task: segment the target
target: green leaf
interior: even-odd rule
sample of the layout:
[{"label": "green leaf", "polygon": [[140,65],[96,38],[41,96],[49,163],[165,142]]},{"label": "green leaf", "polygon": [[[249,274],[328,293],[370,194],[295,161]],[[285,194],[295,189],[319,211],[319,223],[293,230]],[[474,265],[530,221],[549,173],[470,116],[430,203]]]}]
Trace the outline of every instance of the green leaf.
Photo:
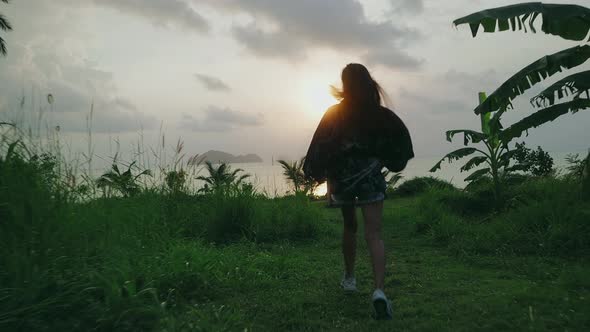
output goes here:
[{"label": "green leaf", "polygon": [[477,156],[475,157],[474,157],[470,160],[461,168],[461,172],[466,171],[468,171],[484,163],[488,160],[488,158],[484,156]]},{"label": "green leaf", "polygon": [[463,148],[452,152],[448,154],[444,157],[435,165],[430,169],[430,172],[435,172],[441,168],[441,163],[447,159],[450,164],[453,160],[457,160],[469,155],[470,155],[478,151],[476,148]]},{"label": "green leaf", "polygon": [[590,57],[590,45],[576,46],[556,53],[551,55],[545,56],[526,67],[514,75],[505,82],[481,104],[473,110],[477,114],[482,114],[492,112],[501,111],[512,108],[511,101],[528,90],[537,83],[567,69],[576,67],[586,62]]},{"label": "green leaf", "polygon": [[481,178],[487,174],[490,173],[491,169],[489,168],[483,168],[485,169],[481,169],[474,172],[464,180],[470,182],[475,181]]},{"label": "green leaf", "polygon": [[468,142],[478,143],[485,140],[488,137],[485,134],[471,130],[463,129],[459,129],[461,130],[451,130],[446,132],[447,141],[452,142],[453,137],[458,134],[463,134],[464,136],[464,145],[468,145],[470,143]]},{"label": "green leaf", "polygon": [[572,95],[577,98],[584,92],[588,92],[590,89],[590,71],[585,71],[571,75],[553,84],[531,100],[531,104],[535,105],[538,107],[547,107],[555,104],[556,99],[560,99]]},{"label": "green leaf", "polygon": [[500,135],[500,139],[505,142],[508,142],[514,138],[520,137],[522,133],[532,128],[535,128],[543,124],[554,120],[560,116],[570,112],[574,113],[584,109],[590,108],[590,100],[586,99],[575,99],[572,101],[560,104],[538,111],[514,124],[503,131]]},{"label": "green leaf", "polygon": [[590,9],[577,5],[544,4],[540,2],[529,2],[484,10],[458,19],[454,21],[454,25],[469,24],[474,38],[476,36],[480,25],[484,27],[484,31],[491,33],[496,31],[496,25],[499,31],[507,31],[511,25],[512,30],[523,30],[527,33],[527,25],[534,34],[536,31],[534,24],[538,16],[542,16],[543,21],[542,28],[543,32],[561,37],[568,40],[580,41],[585,39],[590,29]]}]

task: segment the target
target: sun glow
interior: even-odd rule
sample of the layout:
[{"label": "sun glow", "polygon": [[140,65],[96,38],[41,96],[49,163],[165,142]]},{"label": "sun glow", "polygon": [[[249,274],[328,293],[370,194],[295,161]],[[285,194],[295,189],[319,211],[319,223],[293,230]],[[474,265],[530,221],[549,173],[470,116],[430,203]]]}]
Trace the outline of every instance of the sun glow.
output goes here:
[{"label": "sun glow", "polygon": [[314,196],[321,197],[325,196],[327,193],[328,192],[327,183],[323,182],[325,183],[320,184],[314,191]]},{"label": "sun glow", "polygon": [[315,79],[311,79],[305,82],[303,88],[303,106],[305,110],[313,114],[321,115],[332,105],[336,104],[336,100],[330,93],[330,80],[323,80],[316,78]]}]

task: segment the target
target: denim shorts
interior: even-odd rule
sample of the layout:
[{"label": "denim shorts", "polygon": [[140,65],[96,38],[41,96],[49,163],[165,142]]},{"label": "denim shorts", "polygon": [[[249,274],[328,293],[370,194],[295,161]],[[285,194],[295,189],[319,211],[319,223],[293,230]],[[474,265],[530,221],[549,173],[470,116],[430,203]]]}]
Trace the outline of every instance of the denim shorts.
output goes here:
[{"label": "denim shorts", "polygon": [[330,194],[330,207],[353,206],[357,206],[371,204],[385,200],[386,180],[381,172],[382,166],[380,161],[374,158],[352,158],[339,164],[338,168],[333,170],[329,175],[328,179]]}]

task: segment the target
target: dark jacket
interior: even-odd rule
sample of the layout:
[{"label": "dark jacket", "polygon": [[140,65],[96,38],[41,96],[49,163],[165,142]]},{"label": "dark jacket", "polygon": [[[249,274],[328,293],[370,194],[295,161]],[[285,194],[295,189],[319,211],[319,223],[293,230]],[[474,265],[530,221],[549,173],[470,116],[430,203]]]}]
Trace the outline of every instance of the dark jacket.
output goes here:
[{"label": "dark jacket", "polygon": [[384,107],[368,107],[360,105],[352,105],[345,102],[341,103],[330,108],[324,115],[313,137],[306,156],[303,168],[305,174],[320,182],[326,180],[331,169],[337,168],[343,158],[372,157],[379,159],[386,168],[393,172],[400,172],[405,169],[408,161],[414,157],[412,142],[408,129],[400,118],[392,111]]}]

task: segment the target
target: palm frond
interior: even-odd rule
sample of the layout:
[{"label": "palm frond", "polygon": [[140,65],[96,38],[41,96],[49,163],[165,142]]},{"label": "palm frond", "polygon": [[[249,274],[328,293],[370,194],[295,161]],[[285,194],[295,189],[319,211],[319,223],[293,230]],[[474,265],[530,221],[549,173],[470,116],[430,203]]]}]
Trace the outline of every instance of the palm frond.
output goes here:
[{"label": "palm frond", "polygon": [[541,16],[543,20],[542,31],[548,34],[555,35],[568,40],[582,41],[586,38],[590,29],[590,9],[577,5],[545,4],[538,2],[529,2],[490,9],[478,12],[472,14],[458,19],[454,21],[455,26],[469,23],[473,37],[477,35],[480,26],[483,26],[485,32],[492,33],[498,31],[504,31],[512,29],[512,31],[521,30],[528,31],[527,26],[533,33],[537,33],[534,25],[537,18]]}]

